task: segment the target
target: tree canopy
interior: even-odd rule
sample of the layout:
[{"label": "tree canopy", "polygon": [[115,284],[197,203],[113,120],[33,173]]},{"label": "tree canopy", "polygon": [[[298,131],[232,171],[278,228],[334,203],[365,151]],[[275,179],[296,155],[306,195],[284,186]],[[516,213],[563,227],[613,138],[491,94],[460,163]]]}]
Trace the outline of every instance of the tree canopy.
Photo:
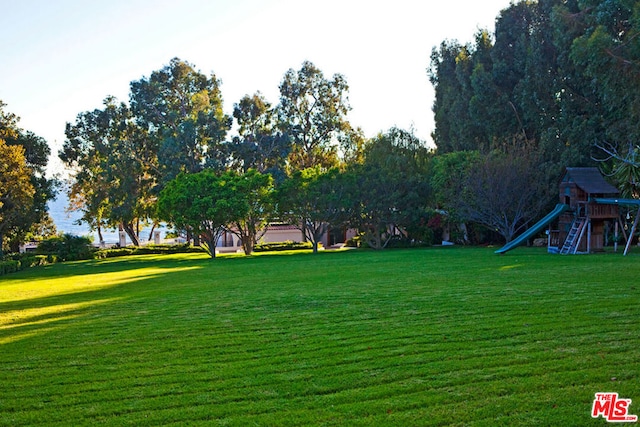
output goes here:
[{"label": "tree canopy", "polygon": [[235,173],[230,172],[220,175],[210,169],[206,169],[200,172],[189,174],[183,172],[167,184],[160,193],[158,203],[158,214],[160,218],[182,228],[187,228],[202,237],[206,244],[211,257],[215,258],[218,239],[231,223],[237,222],[246,216],[250,207],[244,192],[238,191],[239,179]]},{"label": "tree canopy", "polygon": [[16,115],[5,110],[6,105],[0,100],[0,256],[5,245],[13,251],[17,251],[20,243],[29,235],[47,234],[55,232],[55,228],[50,225],[51,221],[47,211],[47,202],[54,197],[54,192],[57,180],[44,176],[50,152],[47,142],[42,138],[29,131],[25,131],[18,126],[19,119]]}]

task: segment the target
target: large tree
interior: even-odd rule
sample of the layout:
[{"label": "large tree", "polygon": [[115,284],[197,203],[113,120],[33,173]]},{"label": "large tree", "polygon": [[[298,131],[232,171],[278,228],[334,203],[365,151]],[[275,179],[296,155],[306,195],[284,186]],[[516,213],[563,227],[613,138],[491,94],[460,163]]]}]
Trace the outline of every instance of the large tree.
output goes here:
[{"label": "large tree", "polygon": [[67,140],[59,154],[60,159],[73,171],[70,198],[73,205],[83,213],[83,220],[99,232],[103,226],[120,227],[125,231],[134,245],[140,245],[140,223],[153,218],[155,197],[153,190],[158,178],[156,146],[154,140],[148,137],[146,130],[138,126],[128,106],[109,96],[104,102],[104,109],[85,112],[78,115],[75,124],[67,124],[66,131]]},{"label": "large tree", "polygon": [[598,113],[592,108],[598,104],[588,102],[589,94],[583,72],[585,67],[576,65],[569,55],[575,38],[579,35],[576,22],[581,14],[576,3],[557,0],[542,0],[534,2],[519,1],[502,10],[496,20],[495,31],[491,34],[484,30],[478,32],[473,43],[463,46],[454,42],[443,43],[439,49],[434,49],[429,74],[436,91],[436,97],[433,108],[436,122],[434,137],[439,152],[443,153],[460,150],[490,150],[517,135],[523,143],[535,145],[550,168],[558,175],[565,165],[583,165],[589,163],[589,148],[597,131],[594,126]]},{"label": "large tree", "polygon": [[290,171],[300,170],[317,166],[327,169],[337,164],[339,140],[351,128],[346,117],[350,108],[347,97],[348,85],[343,75],[336,74],[330,79],[325,78],[322,72],[313,63],[306,61],[298,71],[291,69],[287,71],[280,85],[280,103],[278,107],[278,114],[280,129],[291,137],[293,144],[288,158]]},{"label": "large tree", "polygon": [[4,235],[19,223],[22,215],[29,210],[33,202],[33,198],[35,191],[31,181],[32,170],[27,167],[23,146],[10,146],[6,144],[4,140],[0,138],[0,257],[3,255]]},{"label": "large tree", "polygon": [[170,181],[160,193],[157,206],[159,217],[181,229],[189,229],[195,234],[201,237],[211,257],[215,259],[217,242],[230,224],[237,222],[246,217],[249,210],[249,206],[243,193],[238,190],[239,179],[237,174],[230,172],[220,175],[211,169],[205,169],[200,172],[191,174],[181,173],[174,180]]},{"label": "large tree", "polygon": [[158,146],[158,159],[161,183],[167,182],[174,178],[181,172],[193,173],[202,170],[206,165],[219,169],[226,165],[226,157],[222,146],[231,124],[231,118],[222,112],[223,103],[219,81],[214,74],[209,77],[196,70],[194,66],[175,57],[168,65],[146,77],[131,83],[130,104],[137,123],[145,129]]},{"label": "large tree", "polygon": [[[2,232],[3,237],[0,241],[7,240],[12,251],[17,251],[20,243],[29,235],[39,235],[41,231],[46,233],[54,231],[55,227],[50,227],[51,221],[47,211],[47,202],[53,198],[57,181],[46,177],[46,168],[50,151],[46,141],[32,132],[21,129],[18,125],[19,119],[16,115],[4,110],[5,104],[0,100],[0,139],[5,145],[4,149],[7,156],[5,160],[5,180],[2,191],[6,194],[12,193],[16,194],[22,191],[32,192],[29,203],[18,202],[21,197],[14,196],[14,202],[5,199],[4,211],[6,215]],[[10,183],[15,181],[15,174],[28,175],[29,184],[22,189],[11,188]],[[9,215],[9,203],[14,205]],[[25,163],[19,166],[18,157]],[[11,171],[10,162],[16,169]],[[11,221],[6,220],[10,215]]]},{"label": "large tree", "polygon": [[364,163],[352,165],[349,173],[353,177],[351,191],[352,207],[350,225],[361,230],[368,245],[375,249],[384,249],[394,236],[412,237],[407,235],[407,230],[413,228],[414,222],[421,214],[429,201],[430,187],[426,176],[431,155],[425,144],[411,133],[402,129],[394,128],[380,134],[368,143],[364,150]]},{"label": "large tree", "polygon": [[275,110],[259,91],[252,96],[245,95],[234,107],[233,115],[238,125],[238,135],[233,138],[228,147],[232,169],[244,172],[254,169],[261,173],[269,173],[279,181],[285,176],[286,160],[291,148],[289,137],[277,128],[277,119]]},{"label": "large tree", "polygon": [[273,178],[268,174],[262,174],[254,170],[250,170],[242,175],[238,176],[236,184],[236,197],[244,199],[247,209],[245,215],[237,218],[230,224],[232,232],[240,238],[245,255],[250,255],[253,251],[255,245],[266,232],[268,224],[274,216],[274,189]]},{"label": "large tree", "polygon": [[320,166],[296,172],[278,187],[278,212],[281,219],[299,228],[307,241],[312,242],[313,252],[317,253],[319,245],[330,227],[341,227],[347,221],[352,203],[350,190],[354,186],[348,185],[345,180],[349,178],[336,167],[324,172]]},{"label": "large tree", "polygon": [[462,185],[455,183],[449,184],[449,188],[457,188],[457,194],[449,194],[449,205],[463,221],[474,222],[500,234],[508,242],[538,219],[548,206],[553,193],[550,189],[549,176],[541,166],[540,155],[521,141],[517,141],[503,151],[495,150],[480,156],[467,158],[473,161],[467,164],[461,176],[451,176],[453,180],[461,179]]}]

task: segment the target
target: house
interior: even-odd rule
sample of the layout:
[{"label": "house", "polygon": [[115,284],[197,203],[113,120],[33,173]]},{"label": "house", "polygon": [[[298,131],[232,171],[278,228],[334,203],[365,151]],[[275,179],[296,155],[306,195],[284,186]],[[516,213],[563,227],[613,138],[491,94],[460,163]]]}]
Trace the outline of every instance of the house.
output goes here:
[{"label": "house", "polygon": [[[280,223],[272,223],[267,226],[267,229],[259,242],[266,243],[283,242],[287,241],[302,242],[306,240],[301,230],[297,227],[292,225]],[[339,245],[345,243],[348,239],[353,237],[357,234],[355,230],[351,229],[333,228],[330,227],[328,231],[322,238],[320,243],[325,247],[329,247]],[[238,252],[242,251],[242,245],[239,237],[229,231],[225,231],[220,237],[217,243],[217,250],[220,252]]]}]

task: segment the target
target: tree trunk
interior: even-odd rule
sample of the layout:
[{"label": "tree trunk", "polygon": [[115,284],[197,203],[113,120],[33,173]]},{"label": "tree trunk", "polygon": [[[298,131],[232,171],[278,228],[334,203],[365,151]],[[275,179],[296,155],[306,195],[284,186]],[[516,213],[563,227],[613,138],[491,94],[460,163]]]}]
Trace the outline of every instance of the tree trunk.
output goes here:
[{"label": "tree trunk", "polygon": [[101,229],[101,227],[98,223],[97,229],[97,233],[98,233],[100,247],[104,247],[104,243],[105,244]]},{"label": "tree trunk", "polygon": [[211,258],[214,259],[216,258],[216,243],[217,237],[215,236],[211,238],[206,237],[202,237],[204,242],[208,247],[208,251]]},{"label": "tree trunk", "polygon": [[151,231],[149,235],[148,241],[151,241],[153,237],[153,233],[157,225],[157,224],[155,221],[152,226]]},{"label": "tree trunk", "polygon": [[132,242],[133,246],[140,246],[140,243],[139,238],[135,231],[133,224],[129,223],[123,223],[123,228],[124,230],[127,234]]},{"label": "tree trunk", "polygon": [[253,237],[251,237],[247,235],[248,236],[239,236],[241,240],[243,249],[245,255],[251,255],[254,249],[254,241]]}]

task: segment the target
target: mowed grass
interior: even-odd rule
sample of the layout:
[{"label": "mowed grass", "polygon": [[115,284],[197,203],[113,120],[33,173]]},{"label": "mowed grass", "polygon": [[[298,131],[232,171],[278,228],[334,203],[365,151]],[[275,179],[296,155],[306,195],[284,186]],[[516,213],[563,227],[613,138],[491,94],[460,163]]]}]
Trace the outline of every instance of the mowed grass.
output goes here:
[{"label": "mowed grass", "polygon": [[609,254],[582,256],[547,255],[544,250],[521,248],[500,257],[490,249],[444,248],[438,249],[271,255],[209,259],[202,255],[146,256],[62,264],[22,272],[0,278],[0,426],[106,425],[110,426],[205,425],[259,426],[282,425],[466,425],[479,426],[516,425],[579,426],[608,424],[590,416],[595,392],[618,392],[621,397],[633,399],[630,414],[640,414],[640,255]]}]

